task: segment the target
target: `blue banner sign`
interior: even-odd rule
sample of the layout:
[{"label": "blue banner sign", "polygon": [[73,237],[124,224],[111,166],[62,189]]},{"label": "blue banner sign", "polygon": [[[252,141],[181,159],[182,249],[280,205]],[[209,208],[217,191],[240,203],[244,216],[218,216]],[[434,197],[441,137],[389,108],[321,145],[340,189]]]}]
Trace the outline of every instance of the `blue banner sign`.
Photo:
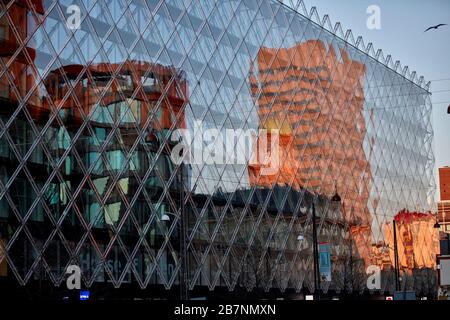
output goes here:
[{"label": "blue banner sign", "polygon": [[319,269],[321,280],[321,281],[330,282],[331,280],[331,263],[330,259],[331,253],[330,245],[327,243],[323,243],[319,244]]}]

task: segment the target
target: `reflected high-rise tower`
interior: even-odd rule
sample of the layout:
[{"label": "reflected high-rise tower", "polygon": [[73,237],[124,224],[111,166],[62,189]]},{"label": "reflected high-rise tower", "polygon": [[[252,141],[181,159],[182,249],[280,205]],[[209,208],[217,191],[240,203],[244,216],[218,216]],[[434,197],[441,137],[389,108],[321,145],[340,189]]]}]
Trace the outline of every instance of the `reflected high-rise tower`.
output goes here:
[{"label": "reflected high-rise tower", "polygon": [[337,189],[343,200],[342,220],[352,225],[353,238],[357,239],[358,249],[368,265],[371,239],[370,228],[372,219],[368,209],[369,193],[372,178],[369,160],[364,148],[367,131],[364,115],[364,90],[366,71],[365,65],[350,58],[344,49],[337,50],[331,45],[327,45],[320,41],[311,40],[288,48],[261,48],[253,64],[250,78],[252,93],[257,105],[261,128],[269,130],[279,130],[280,139],[280,169],[271,175],[260,175],[261,165],[249,165],[250,182],[253,186],[271,188],[274,184],[290,186],[297,190],[301,188],[330,197]]},{"label": "reflected high-rise tower", "polygon": [[304,188],[320,194],[331,195],[338,189],[345,201],[353,207],[352,218],[348,209],[346,213],[349,220],[359,218],[370,226],[370,215],[367,208],[371,177],[371,168],[363,146],[367,130],[363,113],[364,97],[365,66],[357,61],[351,60],[343,49],[338,54],[332,46],[326,46],[322,41],[308,41],[290,48],[273,49],[265,48],[260,49],[250,78],[253,96],[256,100],[261,127],[268,130],[279,129],[280,138],[281,164],[279,171],[271,175],[260,176],[258,165],[250,166],[251,185],[271,187],[273,183],[291,186],[295,189]]}]

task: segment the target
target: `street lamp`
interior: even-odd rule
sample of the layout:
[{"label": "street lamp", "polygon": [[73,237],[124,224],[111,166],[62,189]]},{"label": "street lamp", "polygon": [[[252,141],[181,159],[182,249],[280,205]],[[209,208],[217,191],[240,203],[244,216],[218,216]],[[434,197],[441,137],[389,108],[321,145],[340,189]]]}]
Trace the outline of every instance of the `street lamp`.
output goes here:
[{"label": "street lamp", "polygon": [[436,220],[436,221],[433,227],[433,228],[438,229],[440,229],[440,225],[437,219]]},{"label": "street lamp", "polygon": [[450,106],[449,104],[447,111],[448,114],[450,114]]}]

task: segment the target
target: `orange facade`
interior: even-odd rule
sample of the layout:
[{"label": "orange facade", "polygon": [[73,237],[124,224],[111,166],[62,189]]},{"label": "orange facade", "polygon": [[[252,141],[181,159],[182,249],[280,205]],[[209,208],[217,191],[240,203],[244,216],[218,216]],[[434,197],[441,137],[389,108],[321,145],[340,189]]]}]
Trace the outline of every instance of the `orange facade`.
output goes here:
[{"label": "orange facade", "polygon": [[[173,128],[186,128],[185,118],[183,109],[187,103],[188,91],[187,82],[183,75],[178,73],[174,68],[141,61],[128,60],[117,64],[105,63],[93,64],[86,67],[81,65],[69,65],[51,72],[45,82],[47,90],[53,101],[47,101],[44,111],[51,110],[51,103],[57,110],[66,109],[71,110],[71,119],[76,123],[82,123],[84,114],[86,116],[94,112],[97,105],[106,106],[126,100],[130,105],[135,120],[143,128],[150,117],[151,124],[149,127],[157,131]],[[134,108],[133,101],[140,101],[140,108]],[[65,82],[76,82],[73,86]]]},{"label": "orange facade", "polygon": [[249,165],[250,183],[255,186],[270,188],[273,184],[288,185],[296,189],[303,188],[322,194],[331,196],[337,188],[343,199],[344,204],[350,204],[354,208],[343,212],[347,221],[361,221],[363,226],[371,226],[371,219],[367,206],[371,176],[370,166],[363,149],[363,143],[366,133],[366,126],[363,113],[365,65],[351,59],[343,49],[337,54],[334,48],[318,40],[310,40],[290,48],[275,49],[271,48],[260,48],[250,79],[253,96],[256,100],[260,122],[260,129],[278,129],[280,136],[280,164],[278,172],[271,175],[260,175],[262,165]]},{"label": "orange facade", "polygon": [[449,201],[450,199],[450,167],[441,167],[443,168],[439,168],[439,172],[440,190],[440,200],[443,201]]}]

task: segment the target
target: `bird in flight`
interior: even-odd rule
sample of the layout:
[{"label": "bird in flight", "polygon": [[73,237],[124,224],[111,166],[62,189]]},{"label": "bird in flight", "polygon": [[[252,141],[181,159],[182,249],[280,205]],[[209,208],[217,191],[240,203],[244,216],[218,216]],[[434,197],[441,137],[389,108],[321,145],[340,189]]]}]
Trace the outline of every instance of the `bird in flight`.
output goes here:
[{"label": "bird in flight", "polygon": [[442,26],[446,26],[448,24],[437,24],[439,25],[429,27],[429,28],[424,31],[425,32],[426,32],[432,29],[437,29]]}]

